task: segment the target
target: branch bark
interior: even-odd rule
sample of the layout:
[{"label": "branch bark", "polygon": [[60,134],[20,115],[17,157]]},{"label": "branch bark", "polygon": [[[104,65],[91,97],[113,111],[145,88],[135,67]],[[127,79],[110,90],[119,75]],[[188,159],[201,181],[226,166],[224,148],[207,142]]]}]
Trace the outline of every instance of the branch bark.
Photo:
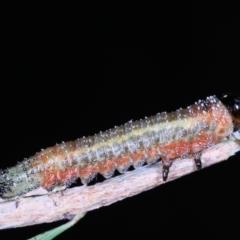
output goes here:
[{"label": "branch bark", "polygon": [[[78,213],[84,213],[94,209],[109,205],[115,202],[153,188],[165,183],[162,179],[162,165],[160,161],[159,163],[150,166],[146,166],[141,168],[107,180],[101,183],[98,183],[92,186],[83,186],[67,189],[62,192],[48,193],[42,189],[35,190],[20,198],[17,198],[6,201],[0,199],[0,229],[20,227],[37,224],[56,221],[66,219],[70,219]],[[239,144],[231,140],[227,140],[204,151],[202,155],[202,167],[204,168],[227,159],[238,151],[240,150]],[[184,159],[179,159],[175,160],[171,168],[167,182],[171,181],[197,170],[196,169],[193,159],[189,158]]]}]

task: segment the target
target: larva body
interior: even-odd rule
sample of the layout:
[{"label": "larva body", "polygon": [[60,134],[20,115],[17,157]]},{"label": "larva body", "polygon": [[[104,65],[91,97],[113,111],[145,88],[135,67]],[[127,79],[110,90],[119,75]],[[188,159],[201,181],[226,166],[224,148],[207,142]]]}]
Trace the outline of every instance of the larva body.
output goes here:
[{"label": "larva body", "polygon": [[219,100],[214,95],[204,100],[199,101],[185,109],[181,109],[171,113],[164,112],[142,120],[133,122],[129,122],[122,126],[117,127],[90,137],[78,139],[74,141],[59,144],[46,149],[23,161],[16,166],[3,171],[0,176],[0,196],[3,198],[11,198],[22,195],[40,186],[50,191],[57,186],[68,186],[79,177],[84,185],[88,183],[99,173],[106,178],[110,178],[116,169],[121,173],[125,173],[131,164],[136,168],[141,167],[145,162],[152,163],[160,159],[164,162],[163,178],[167,179],[168,169],[171,165],[174,159],[197,154],[203,150],[219,142],[226,137],[233,133],[234,124],[232,115],[228,108]]}]

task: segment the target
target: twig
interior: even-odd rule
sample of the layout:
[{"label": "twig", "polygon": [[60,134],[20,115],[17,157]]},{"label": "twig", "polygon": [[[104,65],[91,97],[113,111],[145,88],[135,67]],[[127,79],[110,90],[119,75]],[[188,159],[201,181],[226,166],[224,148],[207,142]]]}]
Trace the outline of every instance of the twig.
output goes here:
[{"label": "twig", "polygon": [[[92,186],[83,186],[66,189],[65,191],[61,192],[47,194],[42,188],[31,192],[28,196],[0,202],[0,229],[12,228],[25,226],[67,219],[71,219],[78,213],[85,213],[91,210],[106,206],[123,199],[137,194],[165,183],[162,180],[162,165],[161,162],[150,166],[146,166],[141,168],[110,179]],[[235,141],[227,140],[203,152],[202,159],[203,168],[225,160],[240,150],[239,146]],[[188,158],[184,159],[178,159],[174,161],[169,173],[168,182],[195,171],[196,169],[193,159]]]}]

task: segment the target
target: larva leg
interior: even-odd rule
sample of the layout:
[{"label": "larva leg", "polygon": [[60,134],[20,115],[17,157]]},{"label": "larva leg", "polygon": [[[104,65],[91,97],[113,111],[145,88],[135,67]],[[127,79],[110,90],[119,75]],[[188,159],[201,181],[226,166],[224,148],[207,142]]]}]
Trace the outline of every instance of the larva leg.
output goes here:
[{"label": "larva leg", "polygon": [[168,177],[169,170],[169,166],[163,166],[162,177],[163,175],[163,181],[166,181]]},{"label": "larva leg", "polygon": [[163,166],[162,173],[163,181],[167,181],[168,176],[170,167],[171,167],[173,160],[162,160]]},{"label": "larva leg", "polygon": [[201,170],[202,166],[201,158],[202,152],[196,152],[198,153],[194,153],[193,155],[195,163],[197,170]]}]

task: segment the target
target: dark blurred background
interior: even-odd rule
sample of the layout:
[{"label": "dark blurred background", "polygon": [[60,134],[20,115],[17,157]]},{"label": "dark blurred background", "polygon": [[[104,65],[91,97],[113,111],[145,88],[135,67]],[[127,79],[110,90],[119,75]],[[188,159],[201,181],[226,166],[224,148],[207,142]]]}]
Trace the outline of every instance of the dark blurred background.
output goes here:
[{"label": "dark blurred background", "polygon": [[[187,106],[210,95],[239,90],[240,68],[240,18],[238,6],[225,1],[158,1],[154,2],[138,1],[31,1],[11,2],[3,7],[4,13],[1,18],[1,71],[0,102],[1,116],[0,120],[1,148],[0,168],[9,167],[40,150],[60,142],[94,134],[124,123],[132,119],[136,120],[163,111],[173,111]],[[239,239],[240,235],[239,221],[240,215],[239,205],[240,199],[239,190],[240,178],[239,174],[240,162],[240,153],[229,160],[154,189],[106,207],[88,213],[82,221],[56,239],[117,239],[121,238],[134,239],[208,239],[224,237],[231,239]],[[0,231],[0,239],[25,239],[60,225],[64,221],[53,223]]]}]

